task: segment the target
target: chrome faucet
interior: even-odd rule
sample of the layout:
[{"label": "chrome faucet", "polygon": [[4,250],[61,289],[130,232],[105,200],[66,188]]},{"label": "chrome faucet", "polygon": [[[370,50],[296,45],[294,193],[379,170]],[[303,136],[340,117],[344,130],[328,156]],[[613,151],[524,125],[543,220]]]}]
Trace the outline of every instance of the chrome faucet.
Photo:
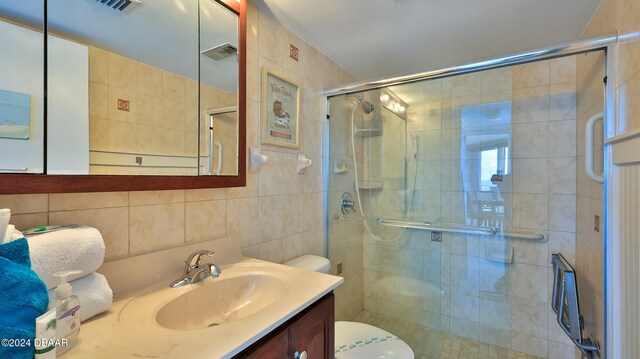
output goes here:
[{"label": "chrome faucet", "polygon": [[204,256],[211,257],[215,254],[213,251],[204,250],[200,250],[191,254],[185,262],[186,265],[183,278],[179,278],[170,285],[170,287],[175,288],[183,287],[183,286],[199,282],[208,277],[218,278],[222,271],[220,268],[214,264],[209,262],[201,264],[201,261]]}]

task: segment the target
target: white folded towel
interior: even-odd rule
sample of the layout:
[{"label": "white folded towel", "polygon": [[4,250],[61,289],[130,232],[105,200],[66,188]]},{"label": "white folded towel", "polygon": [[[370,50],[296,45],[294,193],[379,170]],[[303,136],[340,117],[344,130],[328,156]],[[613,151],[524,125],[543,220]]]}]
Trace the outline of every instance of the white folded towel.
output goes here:
[{"label": "white folded towel", "polygon": [[[80,320],[84,321],[109,310],[112,304],[113,298],[113,293],[105,277],[101,274],[95,272],[71,282],[73,294],[77,295],[81,304],[80,313]],[[55,290],[49,290],[50,305],[55,299]]]},{"label": "white folded towel", "polygon": [[5,242],[5,237],[7,232],[7,228],[9,224],[11,214],[10,209],[0,209],[0,244],[6,243]]},{"label": "white folded towel", "polygon": [[96,271],[103,263],[105,252],[105,245],[101,234],[97,229],[86,226],[59,230],[28,237],[29,250],[33,269],[45,283],[50,290],[59,284],[59,280],[52,275],[57,272],[64,270],[81,270],[82,274],[74,276],[70,276],[69,280],[75,280]]},{"label": "white folded towel", "polygon": [[24,236],[21,232],[16,229],[14,225],[9,224],[6,229],[3,241],[0,241],[0,244],[5,244],[20,238],[23,238]]}]

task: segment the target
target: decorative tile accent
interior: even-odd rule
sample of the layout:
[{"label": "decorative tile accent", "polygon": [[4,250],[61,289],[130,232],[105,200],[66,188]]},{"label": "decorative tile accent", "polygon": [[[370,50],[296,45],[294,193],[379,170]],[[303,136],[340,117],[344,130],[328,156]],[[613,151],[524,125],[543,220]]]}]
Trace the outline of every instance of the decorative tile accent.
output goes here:
[{"label": "decorative tile accent", "polygon": [[298,48],[292,44],[290,44],[290,58],[296,61],[298,61]]},{"label": "decorative tile accent", "polygon": [[389,341],[396,341],[400,340],[397,336],[388,335],[383,337],[374,337],[357,340],[351,343],[343,344],[338,345],[338,349],[335,350],[335,353],[345,352],[367,346],[376,344],[377,343],[381,343]]},{"label": "decorative tile accent", "polygon": [[130,100],[118,99],[118,110],[123,111],[130,112]]}]

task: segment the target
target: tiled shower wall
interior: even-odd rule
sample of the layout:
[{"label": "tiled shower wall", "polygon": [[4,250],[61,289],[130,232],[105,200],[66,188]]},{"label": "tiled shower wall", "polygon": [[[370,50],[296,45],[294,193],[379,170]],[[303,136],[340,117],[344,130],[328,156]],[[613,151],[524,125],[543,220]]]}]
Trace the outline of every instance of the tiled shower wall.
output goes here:
[{"label": "tiled shower wall", "polygon": [[[419,135],[421,151],[412,216],[416,220],[425,220],[445,225],[465,224],[464,189],[461,168],[470,166],[460,159],[461,121],[460,110],[461,106],[504,101],[512,102],[511,146],[512,172],[510,178],[506,176],[501,192],[506,204],[504,223],[506,228],[548,234],[548,241],[543,243],[510,239],[502,240],[470,235],[444,235],[442,243],[432,242],[429,232],[410,230],[397,242],[380,242],[365,233],[364,280],[365,310],[543,357],[568,359],[574,356],[573,347],[556,323],[549,306],[551,281],[550,254],[560,251],[571,261],[575,260],[576,202],[576,57],[569,57],[439,80],[410,84],[412,94],[423,100],[411,102],[407,132]],[[374,209],[393,202],[388,198],[399,195],[397,190],[387,188],[386,183],[392,178],[384,178],[385,190],[365,192],[366,200]],[[486,259],[487,244],[515,249],[514,264],[497,263]],[[393,156],[385,153],[384,158],[404,156],[404,148],[393,142],[385,151],[397,151]],[[398,86],[396,93],[407,92]]]},{"label": "tiled shower wall", "polygon": [[[585,175],[579,172],[578,181],[578,228],[576,268],[580,285],[581,310],[585,320],[586,331],[602,343],[604,339],[605,318],[604,313],[604,265],[605,252],[604,233],[604,191],[603,186],[591,180]],[[640,92],[640,43],[636,41],[624,41],[616,45],[613,62],[616,97],[615,108],[616,134],[626,134],[640,129],[640,108],[637,103]],[[583,140],[584,127],[589,117],[603,110],[602,81],[604,74],[604,56],[600,53],[578,56],[578,126],[579,140],[578,153],[582,162],[585,151]],[[583,33],[584,37],[595,36],[616,31],[620,35],[626,35],[640,31],[640,0],[603,0]],[[615,334],[621,341],[621,347],[617,348],[619,355],[633,357],[633,349],[637,350],[637,342],[639,323],[637,318],[629,317],[627,309],[623,307],[620,325],[629,330]],[[603,149],[601,140],[603,135],[602,126],[597,126],[594,156],[597,172],[602,170]],[[622,248],[628,248],[629,244],[637,240],[637,236],[629,235],[613,239]],[[617,284],[629,289],[634,277],[637,282],[637,273],[628,270],[626,282]],[[596,231],[594,224],[596,215],[600,217],[600,230]],[[633,194],[624,192],[613,195],[625,198]],[[631,172],[628,167],[619,172],[627,174]],[[623,265],[625,261],[621,260],[611,266]],[[638,185],[632,181],[627,182],[627,186]],[[622,228],[632,224],[626,223],[619,223]],[[631,299],[622,295],[621,301]],[[624,179],[638,180],[632,176]],[[618,180],[610,178],[611,184]],[[621,220],[626,221],[628,216]]]},{"label": "tiled shower wall", "polygon": [[[108,260],[126,257],[234,234],[241,234],[243,254],[280,263],[303,254],[325,254],[323,207],[325,193],[323,175],[324,152],[323,137],[326,120],[326,99],[321,93],[323,89],[354,81],[353,77],[325,56],[283,27],[274,19],[249,3],[248,9],[247,120],[247,146],[259,147],[260,69],[267,64],[274,70],[298,81],[303,91],[302,102],[302,145],[301,150],[315,162],[303,175],[296,174],[295,160],[297,151],[263,146],[271,160],[258,174],[247,173],[247,188],[166,191],[69,194],[14,195],[0,196],[0,208],[12,208],[12,222],[22,229],[43,224],[82,223],[98,227],[105,237]],[[289,59],[290,43],[299,48],[299,62]]]},{"label": "tiled shower wall", "polygon": [[[575,265],[579,287],[581,313],[584,318],[586,332],[584,336],[591,336],[603,344],[604,339],[604,285],[605,281],[604,272],[605,249],[604,242],[604,189],[603,185],[591,180],[584,169],[585,153],[585,125],[590,117],[604,110],[604,88],[603,83],[605,58],[603,52],[598,52],[578,56],[578,94],[577,98],[578,110],[577,132],[578,136],[578,161],[580,165],[577,170],[577,203],[578,207],[577,216],[576,258]],[[594,165],[596,173],[603,173],[603,127],[601,121],[596,126],[594,137]]]},{"label": "tiled shower wall", "polygon": [[[329,135],[330,140],[329,157],[329,168],[328,219],[328,252],[332,267],[331,274],[338,274],[338,265],[342,270],[341,276],[345,278],[345,283],[335,290],[336,298],[336,320],[353,320],[364,309],[363,280],[363,258],[362,225],[361,221],[349,217],[359,218],[362,212],[358,208],[356,213],[350,213],[345,216],[341,214],[340,205],[343,193],[348,192],[355,196],[354,185],[355,180],[353,158],[351,149],[350,124],[350,114],[354,104],[348,101],[343,96],[331,99]],[[356,146],[362,146],[362,138],[356,137]],[[359,169],[363,164],[362,155],[357,158]]]}]

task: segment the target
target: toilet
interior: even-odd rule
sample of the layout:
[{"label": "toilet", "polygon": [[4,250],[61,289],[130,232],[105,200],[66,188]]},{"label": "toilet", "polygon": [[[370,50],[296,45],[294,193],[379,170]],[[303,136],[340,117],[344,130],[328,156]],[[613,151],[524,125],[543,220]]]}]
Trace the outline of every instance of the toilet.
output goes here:
[{"label": "toilet", "polygon": [[[374,326],[363,323],[344,321],[339,321],[335,323],[335,359],[414,359],[414,354],[411,348],[403,341],[393,334]],[[293,267],[305,269],[323,273],[328,273],[330,269],[330,264],[329,260],[323,257],[312,255],[305,255],[289,261],[283,264]]]}]

